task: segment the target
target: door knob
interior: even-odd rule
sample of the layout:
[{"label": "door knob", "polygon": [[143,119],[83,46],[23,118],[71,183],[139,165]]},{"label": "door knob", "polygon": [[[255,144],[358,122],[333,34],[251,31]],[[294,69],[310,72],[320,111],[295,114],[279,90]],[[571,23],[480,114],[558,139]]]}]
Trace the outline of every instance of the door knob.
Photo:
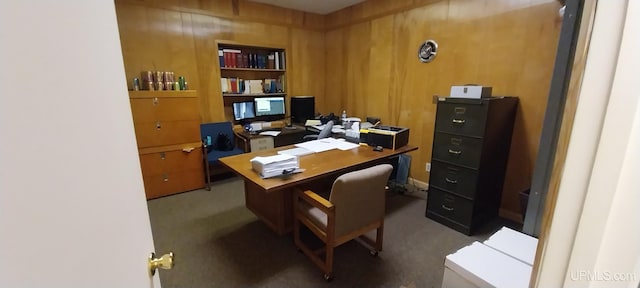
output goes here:
[{"label": "door knob", "polygon": [[168,253],[170,254],[165,254],[161,257],[159,258],[155,258],[155,253],[153,252],[149,255],[148,265],[150,276],[153,276],[158,268],[165,269],[171,269],[174,265],[174,256],[173,252]]}]

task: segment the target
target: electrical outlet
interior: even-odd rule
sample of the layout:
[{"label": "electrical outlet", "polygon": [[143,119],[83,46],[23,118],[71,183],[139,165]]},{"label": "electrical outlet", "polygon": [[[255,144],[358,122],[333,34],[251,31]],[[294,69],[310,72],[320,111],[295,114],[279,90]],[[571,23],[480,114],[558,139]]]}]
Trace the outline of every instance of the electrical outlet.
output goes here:
[{"label": "electrical outlet", "polygon": [[429,162],[427,162],[425,166],[425,168],[426,172],[430,172],[431,168],[431,163]]}]

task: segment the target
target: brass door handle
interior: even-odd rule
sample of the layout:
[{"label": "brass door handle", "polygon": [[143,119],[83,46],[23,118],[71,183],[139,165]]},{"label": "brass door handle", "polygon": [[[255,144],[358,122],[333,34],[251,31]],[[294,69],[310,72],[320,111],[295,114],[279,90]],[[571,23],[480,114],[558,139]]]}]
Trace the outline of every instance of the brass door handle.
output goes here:
[{"label": "brass door handle", "polygon": [[174,256],[173,252],[168,253],[170,254],[165,254],[161,257],[159,258],[155,258],[155,253],[153,252],[149,255],[148,265],[150,276],[153,276],[158,268],[165,269],[171,269],[174,265]]}]

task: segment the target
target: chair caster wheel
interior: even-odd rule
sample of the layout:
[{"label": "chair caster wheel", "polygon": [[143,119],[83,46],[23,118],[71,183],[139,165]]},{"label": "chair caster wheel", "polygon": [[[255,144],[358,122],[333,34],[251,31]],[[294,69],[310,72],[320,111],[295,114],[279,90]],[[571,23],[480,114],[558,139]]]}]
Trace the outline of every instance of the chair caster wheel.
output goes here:
[{"label": "chair caster wheel", "polygon": [[373,257],[377,257],[378,255],[378,251],[372,250],[369,251],[370,253]]},{"label": "chair caster wheel", "polygon": [[334,279],[333,278],[331,274],[324,274],[324,277],[325,281],[330,282]]}]

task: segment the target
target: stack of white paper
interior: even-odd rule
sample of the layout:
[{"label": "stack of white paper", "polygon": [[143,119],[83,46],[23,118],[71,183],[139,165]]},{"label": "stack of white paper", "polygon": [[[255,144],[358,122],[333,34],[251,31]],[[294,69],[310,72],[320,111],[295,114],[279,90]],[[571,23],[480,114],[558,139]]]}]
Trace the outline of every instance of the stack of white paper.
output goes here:
[{"label": "stack of white paper", "polygon": [[283,155],[278,154],[278,155],[263,157],[256,157],[250,160],[252,165],[252,169],[260,174],[263,178],[267,178],[294,173],[299,169],[299,161],[297,156],[291,155],[281,154]]}]

